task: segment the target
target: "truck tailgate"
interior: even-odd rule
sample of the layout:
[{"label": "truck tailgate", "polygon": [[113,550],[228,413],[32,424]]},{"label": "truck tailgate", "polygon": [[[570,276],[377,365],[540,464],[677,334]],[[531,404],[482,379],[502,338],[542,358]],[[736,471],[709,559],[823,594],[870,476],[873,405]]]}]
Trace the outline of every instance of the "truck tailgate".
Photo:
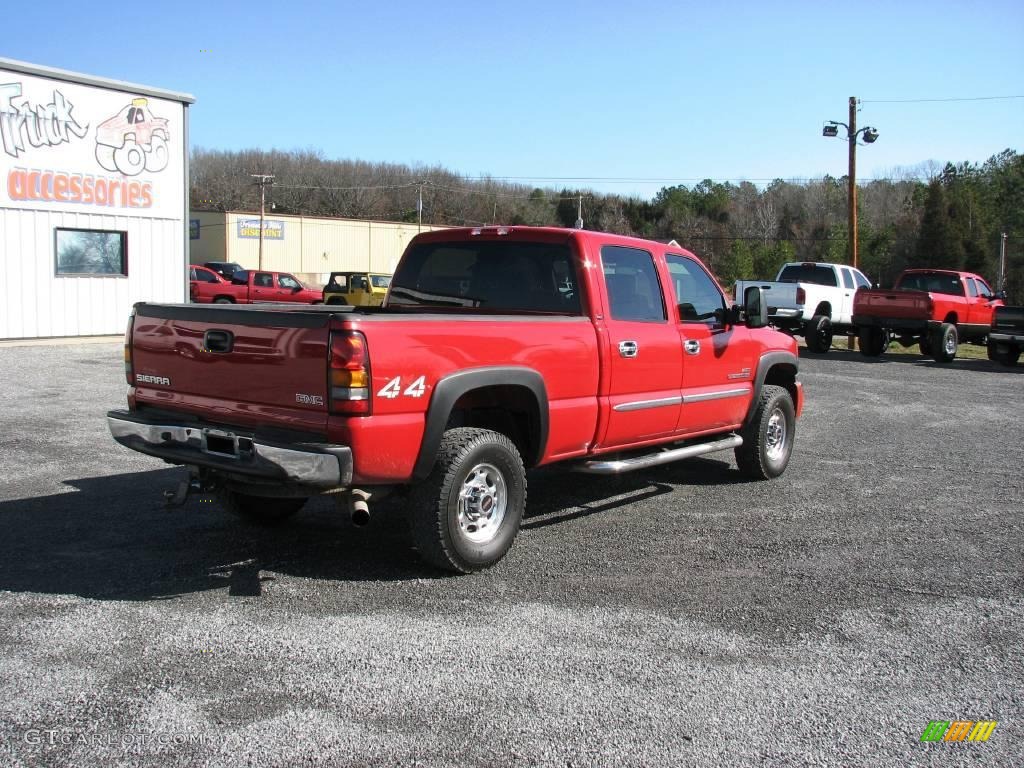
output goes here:
[{"label": "truck tailgate", "polygon": [[753,286],[760,287],[763,291],[764,300],[769,308],[769,313],[773,314],[776,309],[780,308],[793,309],[802,308],[802,305],[797,303],[796,293],[797,289],[797,283],[789,283],[766,281],[745,280],[747,281],[737,281],[736,288],[736,301],[742,304],[743,291],[748,287]]},{"label": "truck tailgate", "polygon": [[190,412],[213,422],[244,426],[272,426],[324,434],[327,423],[327,369],[330,313],[321,311],[285,311],[257,306],[240,307],[216,305],[157,305],[137,304],[132,333],[132,358],[136,403],[169,410]]},{"label": "truck tailgate", "polygon": [[855,295],[854,314],[869,317],[916,320],[926,320],[930,318],[932,303],[928,294],[920,291],[893,289],[886,290],[878,289],[860,289]]}]

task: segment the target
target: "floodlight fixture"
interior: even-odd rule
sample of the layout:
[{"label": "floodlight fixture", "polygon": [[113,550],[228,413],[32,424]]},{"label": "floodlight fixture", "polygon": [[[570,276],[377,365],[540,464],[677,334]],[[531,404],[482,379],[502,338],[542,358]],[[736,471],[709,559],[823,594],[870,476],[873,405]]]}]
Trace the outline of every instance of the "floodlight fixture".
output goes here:
[{"label": "floodlight fixture", "polygon": [[838,127],[835,123],[831,123],[827,124],[823,127],[822,134],[825,137],[838,137]]}]

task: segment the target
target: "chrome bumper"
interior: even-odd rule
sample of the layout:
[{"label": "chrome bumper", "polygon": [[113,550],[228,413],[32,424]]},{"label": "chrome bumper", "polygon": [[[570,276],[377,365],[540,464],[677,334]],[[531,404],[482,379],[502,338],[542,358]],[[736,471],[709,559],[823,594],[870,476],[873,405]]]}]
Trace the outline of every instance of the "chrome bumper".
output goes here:
[{"label": "chrome bumper", "polygon": [[129,411],[112,411],[107,414],[108,427],[115,440],[126,447],[177,464],[194,465],[220,471],[228,474],[288,485],[296,485],[321,490],[348,486],[352,481],[352,456],[349,447],[312,443],[278,444],[262,440],[252,435],[203,424],[171,424],[150,420]]}]

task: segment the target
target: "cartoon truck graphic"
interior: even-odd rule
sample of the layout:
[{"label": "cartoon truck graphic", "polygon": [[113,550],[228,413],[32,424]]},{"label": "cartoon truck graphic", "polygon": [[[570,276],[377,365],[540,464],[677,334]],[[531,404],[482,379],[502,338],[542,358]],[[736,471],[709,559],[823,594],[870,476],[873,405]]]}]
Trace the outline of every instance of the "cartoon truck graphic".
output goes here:
[{"label": "cartoon truck graphic", "polygon": [[133,99],[131,103],[114,116],[99,125],[96,132],[96,158],[101,167],[109,171],[116,171],[128,176],[136,176],[144,170],[155,173],[164,169],[169,161],[168,146],[169,136],[167,119],[154,116],[148,107],[148,99],[140,97]]}]

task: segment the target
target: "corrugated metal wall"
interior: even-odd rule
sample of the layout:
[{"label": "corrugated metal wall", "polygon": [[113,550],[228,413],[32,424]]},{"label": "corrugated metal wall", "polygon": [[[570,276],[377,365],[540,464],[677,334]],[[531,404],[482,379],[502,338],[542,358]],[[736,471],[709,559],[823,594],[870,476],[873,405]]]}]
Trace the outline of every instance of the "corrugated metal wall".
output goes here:
[{"label": "corrugated metal wall", "polygon": [[[0,301],[0,338],[18,338],[118,334],[124,331],[131,305],[136,301],[181,302],[186,298],[185,254],[183,224],[181,220],[0,208],[0,272],[4,279],[4,300]],[[55,276],[55,231],[58,227],[126,231],[128,276]]]},{"label": "corrugated metal wall", "polygon": [[[268,212],[265,221],[283,225],[283,240],[265,235],[264,244],[263,269],[291,272],[301,276],[327,276],[330,272],[366,270],[391,274],[408,242],[420,231],[433,231],[445,227],[388,222],[280,215]],[[189,216],[200,221],[200,239],[191,241],[191,263],[218,260],[234,261],[249,269],[258,267],[259,237],[239,237],[239,222],[258,220],[258,213],[220,213],[194,212]]]}]

